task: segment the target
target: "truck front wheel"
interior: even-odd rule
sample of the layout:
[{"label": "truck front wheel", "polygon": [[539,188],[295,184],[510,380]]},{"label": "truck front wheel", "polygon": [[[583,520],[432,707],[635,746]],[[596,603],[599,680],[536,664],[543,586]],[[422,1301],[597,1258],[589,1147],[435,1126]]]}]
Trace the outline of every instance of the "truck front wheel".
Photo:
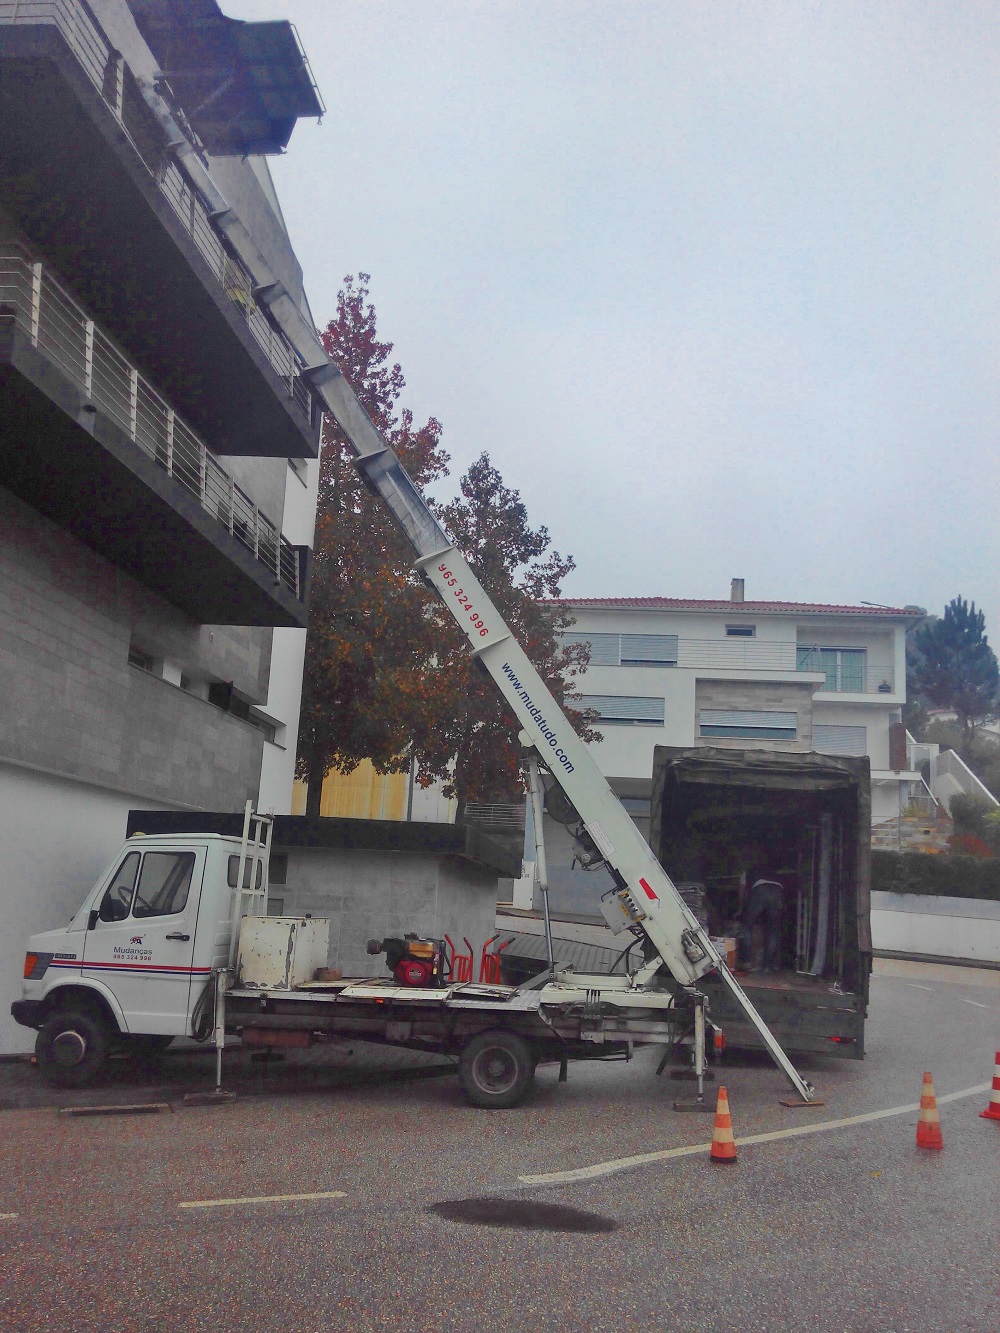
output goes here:
[{"label": "truck front wheel", "polygon": [[109,1050],[109,1035],[104,1023],[89,1014],[73,1011],[63,1011],[52,1015],[39,1030],[35,1046],[37,1065],[42,1076],[49,1085],[67,1088],[81,1087],[92,1081],[104,1064]]},{"label": "truck front wheel", "polygon": [[515,1034],[503,1031],[480,1033],[466,1045],[461,1054],[459,1066],[459,1077],[466,1099],[473,1105],[484,1108],[505,1109],[520,1105],[533,1085],[535,1062],[528,1044]]}]

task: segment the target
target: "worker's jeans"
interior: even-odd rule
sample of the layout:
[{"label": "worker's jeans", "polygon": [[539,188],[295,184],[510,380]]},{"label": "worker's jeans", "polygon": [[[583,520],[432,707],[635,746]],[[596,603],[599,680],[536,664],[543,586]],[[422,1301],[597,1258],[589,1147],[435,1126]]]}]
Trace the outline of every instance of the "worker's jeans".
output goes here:
[{"label": "worker's jeans", "polygon": [[740,962],[745,966],[750,966],[752,962],[754,927],[760,922],[764,927],[764,950],[763,965],[765,969],[777,971],[780,967],[781,935],[783,904],[783,891],[777,884],[761,883],[754,886],[749,890],[743,911],[739,935]]}]

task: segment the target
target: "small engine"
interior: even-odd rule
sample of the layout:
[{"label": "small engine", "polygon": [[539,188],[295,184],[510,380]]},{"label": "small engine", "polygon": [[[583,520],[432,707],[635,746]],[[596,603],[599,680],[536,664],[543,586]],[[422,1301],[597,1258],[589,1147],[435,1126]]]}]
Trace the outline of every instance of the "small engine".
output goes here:
[{"label": "small engine", "polygon": [[414,934],[409,934],[402,938],[391,937],[383,940],[373,939],[367,943],[367,952],[371,955],[386,954],[388,967],[400,985],[411,987],[438,987],[444,984],[444,948],[442,942],[421,938]]}]

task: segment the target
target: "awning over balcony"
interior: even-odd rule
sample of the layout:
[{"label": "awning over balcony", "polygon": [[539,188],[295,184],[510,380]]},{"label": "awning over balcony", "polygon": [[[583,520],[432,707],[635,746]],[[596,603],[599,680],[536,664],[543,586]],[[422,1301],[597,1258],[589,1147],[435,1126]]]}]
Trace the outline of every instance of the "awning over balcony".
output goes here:
[{"label": "awning over balcony", "polygon": [[275,154],[285,149],[298,117],[321,117],[324,107],[292,25],[287,22],[245,22],[224,16],[215,0],[132,0],[131,6],[140,29],[188,119],[212,155]]}]

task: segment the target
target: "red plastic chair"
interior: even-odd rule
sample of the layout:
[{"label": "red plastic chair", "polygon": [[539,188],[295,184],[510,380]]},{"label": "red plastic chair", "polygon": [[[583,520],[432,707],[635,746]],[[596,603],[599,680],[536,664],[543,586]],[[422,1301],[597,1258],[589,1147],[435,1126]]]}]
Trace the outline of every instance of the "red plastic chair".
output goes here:
[{"label": "red plastic chair", "polygon": [[486,984],[502,984],[500,956],[503,950],[509,946],[512,941],[508,939],[490,953],[489,948],[500,936],[494,935],[487,940],[483,946],[479,977],[480,982]]},{"label": "red plastic chair", "polygon": [[471,942],[464,938],[464,943],[469,952],[465,954],[458,954],[455,945],[449,936],[445,935],[445,940],[450,950],[449,971],[449,977],[452,983],[460,983],[471,982],[473,978],[474,958],[474,950]]}]

